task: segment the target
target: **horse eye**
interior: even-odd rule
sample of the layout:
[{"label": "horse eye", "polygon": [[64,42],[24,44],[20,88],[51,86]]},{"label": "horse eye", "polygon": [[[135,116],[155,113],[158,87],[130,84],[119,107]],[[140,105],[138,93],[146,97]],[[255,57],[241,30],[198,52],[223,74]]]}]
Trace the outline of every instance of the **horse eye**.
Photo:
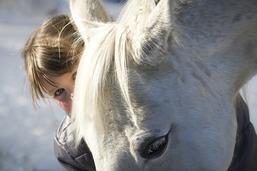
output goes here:
[{"label": "horse eye", "polygon": [[144,158],[148,158],[148,159],[152,158],[157,157],[162,154],[162,153],[165,149],[167,145],[168,139],[168,137],[167,136],[157,137],[154,141],[152,141],[148,144],[147,144],[141,153],[141,156]]}]

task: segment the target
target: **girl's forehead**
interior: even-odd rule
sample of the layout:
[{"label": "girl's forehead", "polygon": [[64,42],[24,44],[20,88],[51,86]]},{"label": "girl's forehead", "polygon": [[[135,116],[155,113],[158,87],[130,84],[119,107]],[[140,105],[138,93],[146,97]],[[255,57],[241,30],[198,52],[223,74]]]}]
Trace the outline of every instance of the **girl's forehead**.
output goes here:
[{"label": "girl's forehead", "polygon": [[68,77],[69,73],[64,73],[66,74],[58,75],[52,75],[48,74],[47,77],[47,79],[43,79],[42,82],[46,89],[48,87],[53,87],[55,88],[61,85],[63,81],[64,82],[67,78],[68,80]]},{"label": "girl's forehead", "polygon": [[43,86],[48,90],[54,89],[58,87],[62,87],[63,85],[71,83],[70,84],[74,83],[72,81],[72,80],[74,76],[74,73],[75,75],[78,67],[76,67],[78,66],[74,67],[71,71],[61,75],[54,75],[48,74],[46,75],[47,79],[43,79],[42,82]]}]

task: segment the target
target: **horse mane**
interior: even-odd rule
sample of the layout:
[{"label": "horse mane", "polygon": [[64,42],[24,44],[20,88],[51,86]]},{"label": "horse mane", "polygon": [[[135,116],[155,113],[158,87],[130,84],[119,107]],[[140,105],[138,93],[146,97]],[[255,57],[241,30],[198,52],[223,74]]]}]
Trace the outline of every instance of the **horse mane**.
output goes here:
[{"label": "horse mane", "polygon": [[[93,136],[91,135],[83,135],[85,126],[90,129],[92,123],[96,123],[100,126],[104,126],[101,114],[108,110],[110,92],[108,90],[108,73],[112,71],[119,86],[124,102],[125,106],[131,114],[132,122],[137,125],[130,99],[128,78],[127,71],[127,66],[129,59],[139,64],[143,60],[137,53],[138,46],[131,45],[131,37],[130,30],[140,24],[138,22],[143,22],[142,17],[147,17],[154,5],[155,0],[145,0],[140,2],[140,6],[132,1],[127,4],[117,21],[117,23],[94,23],[95,27],[91,29],[88,33],[91,37],[83,53],[79,64],[74,93],[75,98],[73,99],[72,116],[76,126],[76,134],[77,144],[85,136]],[[135,9],[140,11],[136,17],[131,9]],[[148,9],[145,9],[146,5]]]},{"label": "horse mane", "polygon": [[[105,111],[108,107],[108,91],[106,91],[107,80],[108,80],[107,76],[112,66],[120,86],[120,89],[126,102],[130,105],[129,95],[128,90],[127,67],[127,44],[127,35],[125,29],[116,24],[106,24],[105,26],[101,26],[97,28],[99,34],[93,37],[92,41],[88,42],[86,49],[83,54],[79,65],[78,72],[76,80],[75,93],[75,98],[73,102],[73,113],[77,113],[74,116],[75,121],[78,126],[87,126],[91,120],[97,120],[98,124],[102,124],[101,113]],[[83,131],[80,130],[84,128],[79,127],[77,131],[76,130],[78,139],[83,138]]]}]

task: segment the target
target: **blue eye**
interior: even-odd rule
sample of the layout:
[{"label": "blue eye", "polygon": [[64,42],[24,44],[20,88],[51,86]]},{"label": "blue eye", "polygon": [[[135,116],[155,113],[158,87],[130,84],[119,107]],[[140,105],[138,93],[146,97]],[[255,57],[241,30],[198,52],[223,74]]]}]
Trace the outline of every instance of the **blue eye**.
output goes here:
[{"label": "blue eye", "polygon": [[56,90],[54,94],[55,97],[57,97],[61,95],[64,91],[64,90],[65,89],[61,88],[57,90]]}]

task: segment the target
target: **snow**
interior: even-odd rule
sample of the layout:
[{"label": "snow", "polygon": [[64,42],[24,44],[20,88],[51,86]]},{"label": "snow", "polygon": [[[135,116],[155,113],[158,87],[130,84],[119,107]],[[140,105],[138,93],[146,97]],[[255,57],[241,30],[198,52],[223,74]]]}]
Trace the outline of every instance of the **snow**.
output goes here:
[{"label": "snow", "polygon": [[[62,170],[54,155],[53,146],[53,136],[61,120],[65,114],[57,107],[55,103],[51,102],[51,107],[47,107],[44,103],[40,103],[41,109],[34,110],[31,102],[29,93],[24,74],[23,63],[20,53],[23,46],[26,40],[33,30],[39,26],[44,20],[52,15],[63,13],[69,14],[68,5],[67,0],[25,0],[21,1],[17,0],[2,0],[0,3],[0,76],[0,162],[0,171],[60,171]],[[247,85],[247,97],[250,107],[252,113],[257,110],[256,100],[257,94],[256,84],[257,78],[255,78]],[[104,4],[106,4],[112,16],[117,16],[122,4],[109,1]],[[251,115],[257,126],[257,115]]]}]

